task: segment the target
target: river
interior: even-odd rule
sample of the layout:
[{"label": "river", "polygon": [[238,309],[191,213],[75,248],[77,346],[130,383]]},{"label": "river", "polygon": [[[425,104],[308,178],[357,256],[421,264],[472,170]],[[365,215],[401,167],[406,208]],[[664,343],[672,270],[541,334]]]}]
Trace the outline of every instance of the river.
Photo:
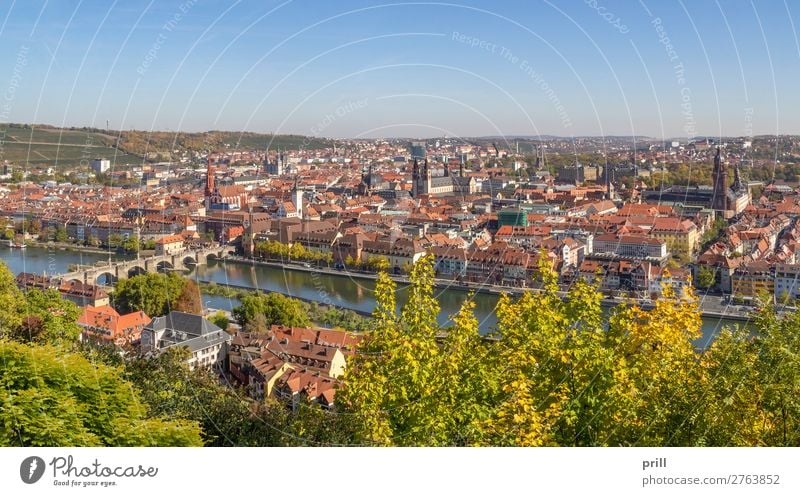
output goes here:
[{"label": "river", "polygon": [[[374,280],[363,279],[231,262],[213,262],[197,268],[188,275],[198,280],[264,289],[347,308],[370,312],[374,304]],[[44,248],[32,247],[22,250],[0,246],[0,256],[15,275],[23,271],[51,275],[66,272],[70,264],[80,264],[91,265],[98,261],[107,261],[109,256],[105,254],[60,250],[49,250]],[[499,298],[495,295],[479,293],[472,296],[481,331],[486,332],[492,329],[496,323],[494,308]],[[437,289],[435,293],[442,309],[438,320],[443,324],[447,323],[450,316],[456,313],[469,294],[459,290]],[[706,347],[723,325],[734,325],[734,322],[715,318],[703,318],[703,335],[695,344],[700,347]],[[230,310],[237,305],[237,301],[222,296],[204,295],[204,305],[214,308]],[[407,287],[398,285],[398,301],[401,305],[407,297]],[[129,259],[130,257],[113,254],[111,259]]]}]

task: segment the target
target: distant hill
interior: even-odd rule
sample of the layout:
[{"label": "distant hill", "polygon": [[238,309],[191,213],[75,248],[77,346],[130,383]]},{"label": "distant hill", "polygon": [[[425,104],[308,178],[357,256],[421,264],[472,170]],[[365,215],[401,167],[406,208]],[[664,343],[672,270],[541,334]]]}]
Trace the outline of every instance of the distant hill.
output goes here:
[{"label": "distant hill", "polygon": [[180,133],[161,131],[152,132],[140,131],[107,131],[95,128],[62,128],[46,125],[9,124],[0,126],[0,161],[7,160],[11,163],[30,166],[73,167],[80,164],[87,165],[89,160],[102,157],[113,160],[116,167],[131,164],[141,164],[146,161],[164,161],[178,158],[187,154],[203,154],[214,151],[242,149],[267,149],[273,150],[320,149],[332,147],[333,141],[328,139],[293,135],[280,135],[223,131],[212,131],[196,133]]},{"label": "distant hill", "polygon": [[115,137],[94,129],[62,129],[49,126],[35,126],[10,124],[0,126],[0,161],[7,160],[14,164],[51,167],[79,165],[82,161],[86,166],[91,159],[101,157],[112,159],[119,165],[141,163],[141,158],[129,154],[114,147]]}]

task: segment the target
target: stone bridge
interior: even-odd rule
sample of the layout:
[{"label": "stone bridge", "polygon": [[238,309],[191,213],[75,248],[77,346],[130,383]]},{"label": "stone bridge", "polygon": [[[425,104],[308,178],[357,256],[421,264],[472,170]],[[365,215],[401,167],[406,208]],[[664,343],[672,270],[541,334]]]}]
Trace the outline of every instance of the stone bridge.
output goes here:
[{"label": "stone bridge", "polygon": [[151,273],[175,270],[181,271],[188,270],[193,266],[206,264],[209,259],[223,259],[228,253],[231,247],[223,246],[195,250],[191,249],[170,255],[160,255],[126,261],[113,262],[109,264],[86,266],[80,266],[78,270],[57,276],[65,281],[76,280],[86,284],[98,284],[98,278],[106,276],[106,284],[112,283],[119,280],[150,272]]}]

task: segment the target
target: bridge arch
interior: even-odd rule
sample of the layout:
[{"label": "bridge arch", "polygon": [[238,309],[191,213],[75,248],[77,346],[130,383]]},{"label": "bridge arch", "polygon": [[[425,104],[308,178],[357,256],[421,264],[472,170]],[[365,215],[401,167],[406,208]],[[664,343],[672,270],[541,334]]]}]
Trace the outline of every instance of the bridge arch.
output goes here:
[{"label": "bridge arch", "polygon": [[127,274],[129,278],[132,277],[139,275],[142,275],[147,273],[147,271],[143,266],[139,265],[133,265],[135,266],[131,267],[127,270]]},{"label": "bridge arch", "polygon": [[104,285],[108,286],[112,285],[117,282],[118,278],[116,276],[112,271],[104,270],[105,271],[100,271],[95,274],[94,283],[100,285]]},{"label": "bridge arch", "polygon": [[169,261],[164,260],[157,263],[156,267],[156,271],[159,272],[165,272],[173,270],[175,268],[173,264]]},{"label": "bridge arch", "polygon": [[186,255],[182,260],[183,264],[186,266],[193,265],[197,265],[198,261],[195,257],[191,255]]},{"label": "bridge arch", "polygon": [[224,257],[221,253],[215,252],[211,252],[206,255],[207,262],[208,261],[218,261],[223,259]]}]

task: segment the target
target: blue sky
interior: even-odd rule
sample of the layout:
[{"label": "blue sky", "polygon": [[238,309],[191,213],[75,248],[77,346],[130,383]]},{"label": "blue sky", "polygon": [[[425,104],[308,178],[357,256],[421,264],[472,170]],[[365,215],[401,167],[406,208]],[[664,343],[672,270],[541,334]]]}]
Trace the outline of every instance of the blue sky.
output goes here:
[{"label": "blue sky", "polygon": [[795,89],[800,71],[800,6],[792,2],[694,1],[475,1],[444,3],[383,3],[365,0],[309,1],[138,1],[1,0],[0,15],[0,122],[32,122],[59,125],[104,127],[107,119],[113,129],[191,131],[218,129],[343,137],[519,135],[641,135],[664,137],[704,135],[800,134],[799,92]]}]

